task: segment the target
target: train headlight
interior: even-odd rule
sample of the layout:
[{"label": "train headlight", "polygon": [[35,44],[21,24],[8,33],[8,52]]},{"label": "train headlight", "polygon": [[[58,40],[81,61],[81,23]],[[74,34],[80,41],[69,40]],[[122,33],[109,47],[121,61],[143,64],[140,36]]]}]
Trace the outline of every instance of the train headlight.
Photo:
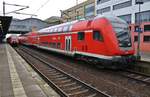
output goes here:
[{"label": "train headlight", "polygon": [[120,43],[119,42],[119,46],[122,46],[124,44]]},{"label": "train headlight", "polygon": [[128,43],[128,46],[132,45],[130,44],[132,43]]}]

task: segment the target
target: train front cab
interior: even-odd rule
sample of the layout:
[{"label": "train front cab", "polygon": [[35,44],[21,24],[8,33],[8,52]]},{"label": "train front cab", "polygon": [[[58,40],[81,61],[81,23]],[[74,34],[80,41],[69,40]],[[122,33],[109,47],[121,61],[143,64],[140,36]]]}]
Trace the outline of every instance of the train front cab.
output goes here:
[{"label": "train front cab", "polygon": [[115,17],[116,18],[108,18],[111,23],[111,24],[113,28],[113,33],[115,33],[116,37],[116,41],[117,41],[115,45],[116,45],[117,49],[116,47],[116,50],[112,51],[112,52],[115,56],[112,57],[112,63],[115,65],[119,65],[116,67],[126,67],[130,64],[134,63],[136,61],[136,57],[134,55],[135,52],[134,47],[133,41],[131,40],[131,36],[129,31],[129,27],[128,24],[119,18]]}]

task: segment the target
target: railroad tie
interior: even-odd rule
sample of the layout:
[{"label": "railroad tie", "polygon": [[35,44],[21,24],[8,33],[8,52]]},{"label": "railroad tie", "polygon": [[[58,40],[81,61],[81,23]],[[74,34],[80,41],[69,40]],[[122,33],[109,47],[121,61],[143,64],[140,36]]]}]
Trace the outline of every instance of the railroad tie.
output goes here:
[{"label": "railroad tie", "polygon": [[137,76],[134,78],[138,79],[142,77],[143,76]]},{"label": "railroad tie", "polygon": [[93,97],[97,95],[96,93],[88,96],[85,97]]},{"label": "railroad tie", "polygon": [[77,83],[75,82],[71,83],[67,84],[61,86],[63,87],[67,87],[68,86],[75,85]]},{"label": "railroad tie", "polygon": [[71,82],[71,79],[67,79],[69,80],[60,81],[56,82],[56,84],[59,83],[63,84],[61,83]]},{"label": "railroad tie", "polygon": [[70,88],[64,90],[66,91],[71,90],[69,91],[81,88],[83,86],[77,86]]},{"label": "railroad tie", "polygon": [[72,93],[68,94],[69,96],[76,95],[88,92],[90,90],[86,89],[81,91],[80,91],[70,94]]},{"label": "railroad tie", "polygon": [[146,81],[150,80],[150,78],[147,78],[142,81]]}]

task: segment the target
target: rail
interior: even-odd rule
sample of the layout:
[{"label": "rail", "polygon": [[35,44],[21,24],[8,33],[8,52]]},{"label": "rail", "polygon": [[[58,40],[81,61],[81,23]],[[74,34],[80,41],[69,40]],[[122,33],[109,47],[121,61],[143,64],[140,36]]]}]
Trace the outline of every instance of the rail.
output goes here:
[{"label": "rail", "polygon": [[[54,88],[54,90],[58,92],[61,96],[62,97],[111,97],[111,96],[99,90],[94,87],[90,86],[92,85],[87,84],[71,75],[63,71],[58,68],[55,67],[51,64],[40,58],[39,55],[36,54],[26,49],[22,48],[20,49],[17,50],[20,54],[36,71],[45,79],[50,86]],[[38,64],[35,65],[31,59],[34,59],[40,63],[46,64],[44,65],[40,64],[36,65]],[[29,58],[29,56],[31,57],[33,58]],[[20,53],[25,53],[23,54]],[[27,58],[28,56],[28,60]]]},{"label": "rail", "polygon": [[120,73],[118,73],[125,77],[127,77],[134,80],[141,82],[145,84],[150,85],[150,75],[146,75],[143,73],[138,72],[129,70],[123,70],[125,71],[120,71]]}]

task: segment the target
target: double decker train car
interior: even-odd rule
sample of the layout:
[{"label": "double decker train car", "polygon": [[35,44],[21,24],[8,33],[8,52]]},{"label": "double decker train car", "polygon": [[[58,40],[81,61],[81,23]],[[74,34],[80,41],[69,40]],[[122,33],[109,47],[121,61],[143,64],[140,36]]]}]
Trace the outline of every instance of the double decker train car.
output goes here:
[{"label": "double decker train car", "polygon": [[134,59],[134,47],[132,42],[131,39],[130,33],[128,28],[128,24],[124,21],[117,17],[109,16],[98,16],[94,18],[89,20],[78,20],[61,24],[54,26],[49,27],[39,30],[36,34],[31,32],[26,35],[27,39],[25,43],[23,44],[29,45],[33,45],[39,48],[40,48],[64,54],[70,56],[72,56],[78,59],[83,60],[97,64],[106,67],[112,67],[110,68],[117,67],[123,67],[127,66],[127,63],[132,62]]}]

